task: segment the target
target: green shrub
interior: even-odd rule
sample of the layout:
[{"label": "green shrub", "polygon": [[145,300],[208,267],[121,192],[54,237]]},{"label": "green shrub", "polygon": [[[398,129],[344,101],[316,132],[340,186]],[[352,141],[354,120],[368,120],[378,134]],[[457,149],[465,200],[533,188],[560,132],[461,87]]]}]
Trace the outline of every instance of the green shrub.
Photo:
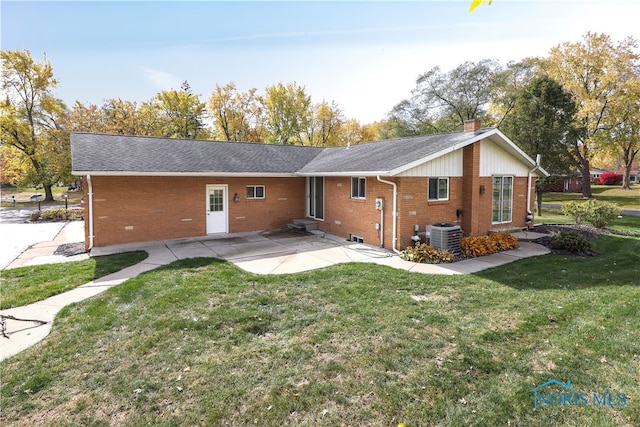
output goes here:
[{"label": "green shrub", "polygon": [[554,241],[552,246],[556,249],[560,249],[569,251],[578,254],[586,253],[592,250],[591,243],[585,236],[573,230],[566,231],[562,231],[553,234]]},{"label": "green shrub", "polygon": [[577,224],[584,222],[598,228],[603,228],[611,224],[620,214],[620,209],[616,204],[608,202],[591,199],[585,202],[571,202],[565,203],[562,210],[564,214],[572,217]]},{"label": "green shrub", "polygon": [[562,212],[566,215],[572,217],[576,224],[580,224],[587,219],[587,212],[586,203],[582,202],[572,201],[573,202],[568,202],[564,204],[562,208]]},{"label": "green shrub", "polygon": [[407,248],[399,253],[400,258],[409,261],[420,263],[431,263],[431,264],[452,262],[455,257],[452,253],[447,250],[440,250],[424,243],[416,242],[415,246]]},{"label": "green shrub", "polygon": [[620,215],[621,210],[617,205],[613,203],[595,200],[587,201],[589,212],[588,222],[596,228],[603,228],[613,223],[616,218]]},{"label": "green shrub", "polygon": [[36,221],[56,221],[79,220],[83,219],[83,208],[73,208],[71,209],[55,209],[43,210],[35,211],[30,214],[30,220],[35,222]]}]

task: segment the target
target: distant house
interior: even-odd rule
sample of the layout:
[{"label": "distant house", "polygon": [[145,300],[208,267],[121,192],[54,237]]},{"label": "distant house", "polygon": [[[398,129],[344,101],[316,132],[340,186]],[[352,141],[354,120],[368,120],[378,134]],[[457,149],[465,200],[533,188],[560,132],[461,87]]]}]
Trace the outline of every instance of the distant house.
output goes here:
[{"label": "distant house", "polygon": [[591,182],[594,184],[600,184],[600,178],[601,174],[605,173],[610,172],[610,171],[598,168],[592,167],[590,169],[590,174]]},{"label": "distant house", "polygon": [[[640,182],[640,163],[638,162],[634,162],[631,167],[629,179],[630,183],[635,183]],[[616,173],[618,173],[624,176],[625,171],[625,167],[619,167],[616,171]]]},{"label": "distant house", "polygon": [[559,175],[551,176],[548,181],[545,185],[544,190],[546,192],[582,192],[582,187],[581,176],[577,173],[570,173],[572,174]]},{"label": "distant house", "polygon": [[86,248],[114,244],[283,228],[294,219],[310,220],[322,231],[395,250],[411,245],[411,236],[431,224],[444,222],[460,225],[466,235],[484,234],[489,231],[524,227],[532,207],[535,178],[548,174],[498,129],[482,128],[478,120],[465,122],[465,131],[373,142],[347,147],[307,147],[80,133],[71,135],[73,173],[85,179]]}]

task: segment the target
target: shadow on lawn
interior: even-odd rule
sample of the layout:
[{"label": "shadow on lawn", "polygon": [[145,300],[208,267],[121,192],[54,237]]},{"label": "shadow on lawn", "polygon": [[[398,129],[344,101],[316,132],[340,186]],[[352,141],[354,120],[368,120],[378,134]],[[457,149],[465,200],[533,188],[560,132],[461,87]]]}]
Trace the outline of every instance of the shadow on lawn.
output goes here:
[{"label": "shadow on lawn", "polygon": [[593,287],[610,286],[639,286],[637,269],[640,264],[640,238],[602,234],[592,241],[593,247],[599,256],[583,256],[552,254],[520,260],[513,263],[476,273],[476,277],[494,281],[518,289],[558,289],[575,290]]},{"label": "shadow on lawn", "polygon": [[94,257],[95,263],[93,278],[94,280],[116,272],[133,265],[140,263],[148,257],[148,253],[145,251],[132,251],[123,253],[103,256],[98,256]]}]

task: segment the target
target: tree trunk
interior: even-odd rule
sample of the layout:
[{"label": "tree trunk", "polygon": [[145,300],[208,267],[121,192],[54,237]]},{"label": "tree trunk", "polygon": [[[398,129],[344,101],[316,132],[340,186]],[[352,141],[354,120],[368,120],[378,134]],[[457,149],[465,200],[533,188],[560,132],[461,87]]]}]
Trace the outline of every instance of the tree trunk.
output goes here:
[{"label": "tree trunk", "polygon": [[54,201],[54,200],[52,192],[52,185],[50,184],[46,185],[43,185],[45,193],[45,197],[44,201]]},{"label": "tree trunk", "polygon": [[542,203],[543,193],[542,188],[538,188],[537,190],[536,188],[537,198],[537,214],[538,216],[542,216]]},{"label": "tree trunk", "polygon": [[581,181],[582,185],[582,194],[583,198],[588,199],[592,197],[591,185],[591,181],[590,170],[588,161],[584,161],[581,165],[580,171],[582,175]]},{"label": "tree trunk", "polygon": [[624,172],[623,171],[622,189],[626,190],[630,190],[630,166],[625,165]]},{"label": "tree trunk", "polygon": [[634,159],[637,154],[639,150],[633,150],[632,146],[627,147],[623,147],[623,155],[624,169],[622,185],[622,189],[630,190],[630,174]]}]

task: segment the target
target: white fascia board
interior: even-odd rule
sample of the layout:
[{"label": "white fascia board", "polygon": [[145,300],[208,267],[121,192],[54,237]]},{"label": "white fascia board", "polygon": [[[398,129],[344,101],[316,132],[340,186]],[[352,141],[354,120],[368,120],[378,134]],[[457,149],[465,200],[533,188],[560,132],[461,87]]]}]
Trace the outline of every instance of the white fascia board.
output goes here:
[{"label": "white fascia board", "polygon": [[296,177],[296,173],[261,173],[257,172],[253,173],[240,173],[218,172],[151,172],[129,171],[79,171],[75,170],[70,173],[76,176],[83,176],[87,175],[96,176],[160,176],[167,177],[171,176],[178,177],[184,176],[185,177]]},{"label": "white fascia board", "polygon": [[474,136],[473,138],[466,139],[450,147],[444,149],[425,157],[419,159],[394,169],[390,171],[389,175],[394,176],[401,173],[420,165],[465,147],[466,146],[474,143],[487,137],[487,135],[492,133],[492,131],[488,131]]},{"label": "white fascia board", "polygon": [[307,177],[330,176],[346,177],[359,176],[390,176],[390,171],[345,171],[343,172],[324,172],[302,173],[297,173],[296,176]]}]

